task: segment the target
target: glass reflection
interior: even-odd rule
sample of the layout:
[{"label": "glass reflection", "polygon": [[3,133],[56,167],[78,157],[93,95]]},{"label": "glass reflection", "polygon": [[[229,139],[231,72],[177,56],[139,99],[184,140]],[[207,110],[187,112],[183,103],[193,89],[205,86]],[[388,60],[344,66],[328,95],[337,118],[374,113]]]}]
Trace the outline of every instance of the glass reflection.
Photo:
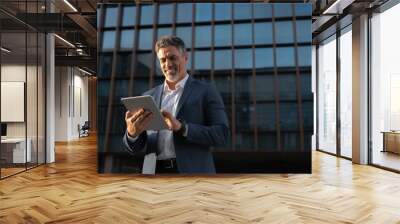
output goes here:
[{"label": "glass reflection", "polygon": [[122,30],[121,33],[121,37],[120,48],[123,49],[131,49],[133,48],[133,44],[135,40],[134,39],[134,30]]},{"label": "glass reflection", "polygon": [[134,26],[136,22],[136,7],[134,6],[124,6],[123,9],[123,13],[122,26]]},{"label": "glass reflection", "polygon": [[158,24],[171,24],[172,22],[173,9],[173,5],[171,4],[160,4],[159,7],[158,20]]},{"label": "glass reflection", "polygon": [[106,13],[104,27],[116,27],[117,19],[117,13],[118,8],[116,7],[107,7],[106,9]]},{"label": "glass reflection", "polygon": [[177,13],[176,15],[177,19],[177,23],[191,23],[192,21],[192,7],[193,7],[192,3],[180,3],[178,4],[177,5]]},{"label": "glass reflection", "polygon": [[152,50],[153,46],[153,30],[151,29],[142,29],[140,30],[139,31],[139,50]]},{"label": "glass reflection", "polygon": [[233,27],[229,24],[230,25],[215,25],[214,29],[214,44],[216,47],[223,46],[231,46],[232,42],[231,27]]},{"label": "glass reflection", "polygon": [[102,49],[105,50],[113,50],[115,45],[115,31],[104,31],[103,34],[103,40]]},{"label": "glass reflection", "polygon": [[211,45],[211,26],[196,26],[195,29],[196,36],[195,41],[195,47],[210,47]]},{"label": "glass reflection", "polygon": [[231,20],[232,16],[232,3],[215,3],[215,19],[216,21]]},{"label": "glass reflection", "polygon": [[195,8],[196,6],[196,22],[200,22],[211,21],[212,15],[212,4],[210,3],[196,3]]},{"label": "glass reflection", "polygon": [[252,59],[253,61],[252,53],[252,49],[236,49],[235,52],[235,69],[252,69]]},{"label": "glass reflection", "polygon": [[244,24],[235,24],[234,27],[234,44],[237,45],[251,45],[252,43],[252,27],[251,23],[246,23]]},{"label": "glass reflection", "polygon": [[141,13],[140,24],[143,25],[151,25],[153,24],[154,12],[154,5],[142,5],[141,8]]}]

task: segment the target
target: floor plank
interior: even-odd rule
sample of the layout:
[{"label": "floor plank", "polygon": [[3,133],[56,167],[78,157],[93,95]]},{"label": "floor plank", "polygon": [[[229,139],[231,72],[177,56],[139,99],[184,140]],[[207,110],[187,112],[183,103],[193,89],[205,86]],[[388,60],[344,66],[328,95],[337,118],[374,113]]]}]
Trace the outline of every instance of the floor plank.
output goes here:
[{"label": "floor plank", "polygon": [[338,158],[319,152],[313,152],[313,174],[270,174],[199,176],[150,176],[111,174],[97,174],[96,140],[93,136],[72,142],[56,144],[56,163],[36,168],[0,181],[0,223],[400,223],[400,175],[370,166],[353,165],[350,161]]}]

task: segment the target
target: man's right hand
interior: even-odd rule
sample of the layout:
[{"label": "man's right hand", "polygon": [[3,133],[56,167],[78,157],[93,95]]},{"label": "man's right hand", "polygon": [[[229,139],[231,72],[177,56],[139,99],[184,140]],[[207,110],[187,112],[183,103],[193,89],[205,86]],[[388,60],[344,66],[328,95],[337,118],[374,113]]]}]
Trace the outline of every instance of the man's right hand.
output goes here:
[{"label": "man's right hand", "polygon": [[149,111],[147,111],[142,108],[139,109],[133,112],[129,111],[129,110],[126,112],[125,119],[127,127],[127,131],[130,137],[136,137],[139,135],[145,130],[152,118],[152,113]]}]

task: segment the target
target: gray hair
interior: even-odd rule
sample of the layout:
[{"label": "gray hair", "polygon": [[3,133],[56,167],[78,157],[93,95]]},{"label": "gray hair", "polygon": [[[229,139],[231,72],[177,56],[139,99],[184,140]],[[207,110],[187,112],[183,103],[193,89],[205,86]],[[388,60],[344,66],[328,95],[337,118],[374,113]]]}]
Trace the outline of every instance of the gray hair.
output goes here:
[{"label": "gray hair", "polygon": [[186,51],[185,45],[184,41],[180,38],[179,37],[170,35],[171,36],[163,36],[156,42],[155,47],[156,53],[158,53],[158,50],[161,48],[172,46],[176,47],[181,53],[185,53]]}]

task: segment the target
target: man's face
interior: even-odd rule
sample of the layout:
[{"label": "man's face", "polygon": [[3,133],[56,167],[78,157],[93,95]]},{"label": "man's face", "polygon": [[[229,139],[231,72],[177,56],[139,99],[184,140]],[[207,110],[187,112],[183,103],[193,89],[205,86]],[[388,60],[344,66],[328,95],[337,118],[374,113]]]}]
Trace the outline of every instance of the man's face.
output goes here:
[{"label": "man's face", "polygon": [[161,68],[164,75],[167,81],[170,82],[174,83],[179,81],[180,80],[185,76],[186,72],[186,64],[188,59],[187,54],[188,53],[181,53],[177,48],[173,46],[168,46],[170,47],[160,48],[157,53],[158,60],[159,58]]}]

